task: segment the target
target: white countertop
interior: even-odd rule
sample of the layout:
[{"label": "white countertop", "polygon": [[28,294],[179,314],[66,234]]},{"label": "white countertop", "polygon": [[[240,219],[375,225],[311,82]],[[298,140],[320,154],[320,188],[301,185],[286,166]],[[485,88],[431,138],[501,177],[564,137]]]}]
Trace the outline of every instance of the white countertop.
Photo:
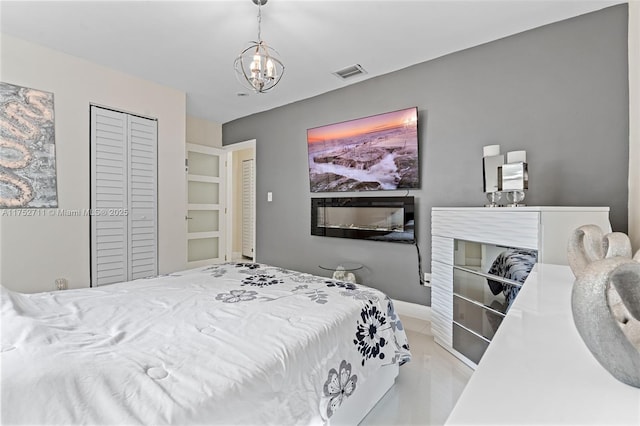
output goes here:
[{"label": "white countertop", "polygon": [[577,206],[532,206],[510,207],[482,207],[433,207],[432,210],[439,211],[461,210],[484,211],[505,211],[528,212],[534,211],[535,212],[545,211],[566,212],[583,212],[587,211],[602,212],[606,212],[610,211],[610,207],[594,206],[581,207]]},{"label": "white countertop", "polygon": [[579,335],[573,321],[570,300],[574,278],[568,266],[536,264],[449,417],[446,423],[452,425],[487,424],[515,425],[519,424],[612,425],[616,424],[640,425],[640,389],[619,382],[602,367],[591,354]]}]

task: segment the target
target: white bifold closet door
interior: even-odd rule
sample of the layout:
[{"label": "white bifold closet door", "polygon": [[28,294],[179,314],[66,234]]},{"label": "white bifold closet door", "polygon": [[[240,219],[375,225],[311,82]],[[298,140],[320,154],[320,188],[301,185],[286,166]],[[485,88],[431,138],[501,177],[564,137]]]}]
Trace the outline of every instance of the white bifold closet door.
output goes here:
[{"label": "white bifold closet door", "polygon": [[254,159],[242,161],[242,256],[254,259],[254,231],[253,227],[254,219],[254,202],[255,198],[254,175]]},{"label": "white bifold closet door", "polygon": [[157,121],[150,119],[98,107],[91,106],[91,286],[97,286],[157,275],[158,271],[157,250]]}]

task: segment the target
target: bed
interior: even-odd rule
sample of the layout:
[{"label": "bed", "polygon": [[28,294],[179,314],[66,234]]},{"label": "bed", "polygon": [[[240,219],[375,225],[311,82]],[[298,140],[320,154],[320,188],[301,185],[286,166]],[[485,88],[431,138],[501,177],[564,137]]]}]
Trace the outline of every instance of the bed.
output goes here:
[{"label": "bed", "polygon": [[375,289],[256,263],[227,263],[91,289],[72,290],[26,295],[2,289],[2,332],[1,373],[2,423],[59,424],[333,424],[358,421],[393,383],[399,366],[410,360],[409,348],[402,324],[389,298]]}]

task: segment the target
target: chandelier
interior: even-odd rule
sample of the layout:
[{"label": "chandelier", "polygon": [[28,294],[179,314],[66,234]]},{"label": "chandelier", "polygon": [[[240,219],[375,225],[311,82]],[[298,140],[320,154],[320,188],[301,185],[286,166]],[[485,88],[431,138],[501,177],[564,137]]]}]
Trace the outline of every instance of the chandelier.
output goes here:
[{"label": "chandelier", "polygon": [[252,0],[258,7],[258,36],[257,41],[251,41],[248,47],[242,51],[234,61],[234,66],[239,82],[251,90],[257,93],[263,93],[269,91],[279,83],[284,71],[284,64],[277,58],[278,54],[276,50],[268,46],[261,38],[261,7],[269,0]]}]

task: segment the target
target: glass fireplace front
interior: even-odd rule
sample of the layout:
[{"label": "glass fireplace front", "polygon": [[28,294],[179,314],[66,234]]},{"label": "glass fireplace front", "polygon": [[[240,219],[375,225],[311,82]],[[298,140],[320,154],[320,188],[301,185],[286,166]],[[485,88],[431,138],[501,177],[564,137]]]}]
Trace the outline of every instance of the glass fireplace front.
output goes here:
[{"label": "glass fireplace front", "polygon": [[311,231],[312,235],[408,243],[415,242],[414,223],[414,197],[342,197],[340,198],[312,198],[312,215]]}]

